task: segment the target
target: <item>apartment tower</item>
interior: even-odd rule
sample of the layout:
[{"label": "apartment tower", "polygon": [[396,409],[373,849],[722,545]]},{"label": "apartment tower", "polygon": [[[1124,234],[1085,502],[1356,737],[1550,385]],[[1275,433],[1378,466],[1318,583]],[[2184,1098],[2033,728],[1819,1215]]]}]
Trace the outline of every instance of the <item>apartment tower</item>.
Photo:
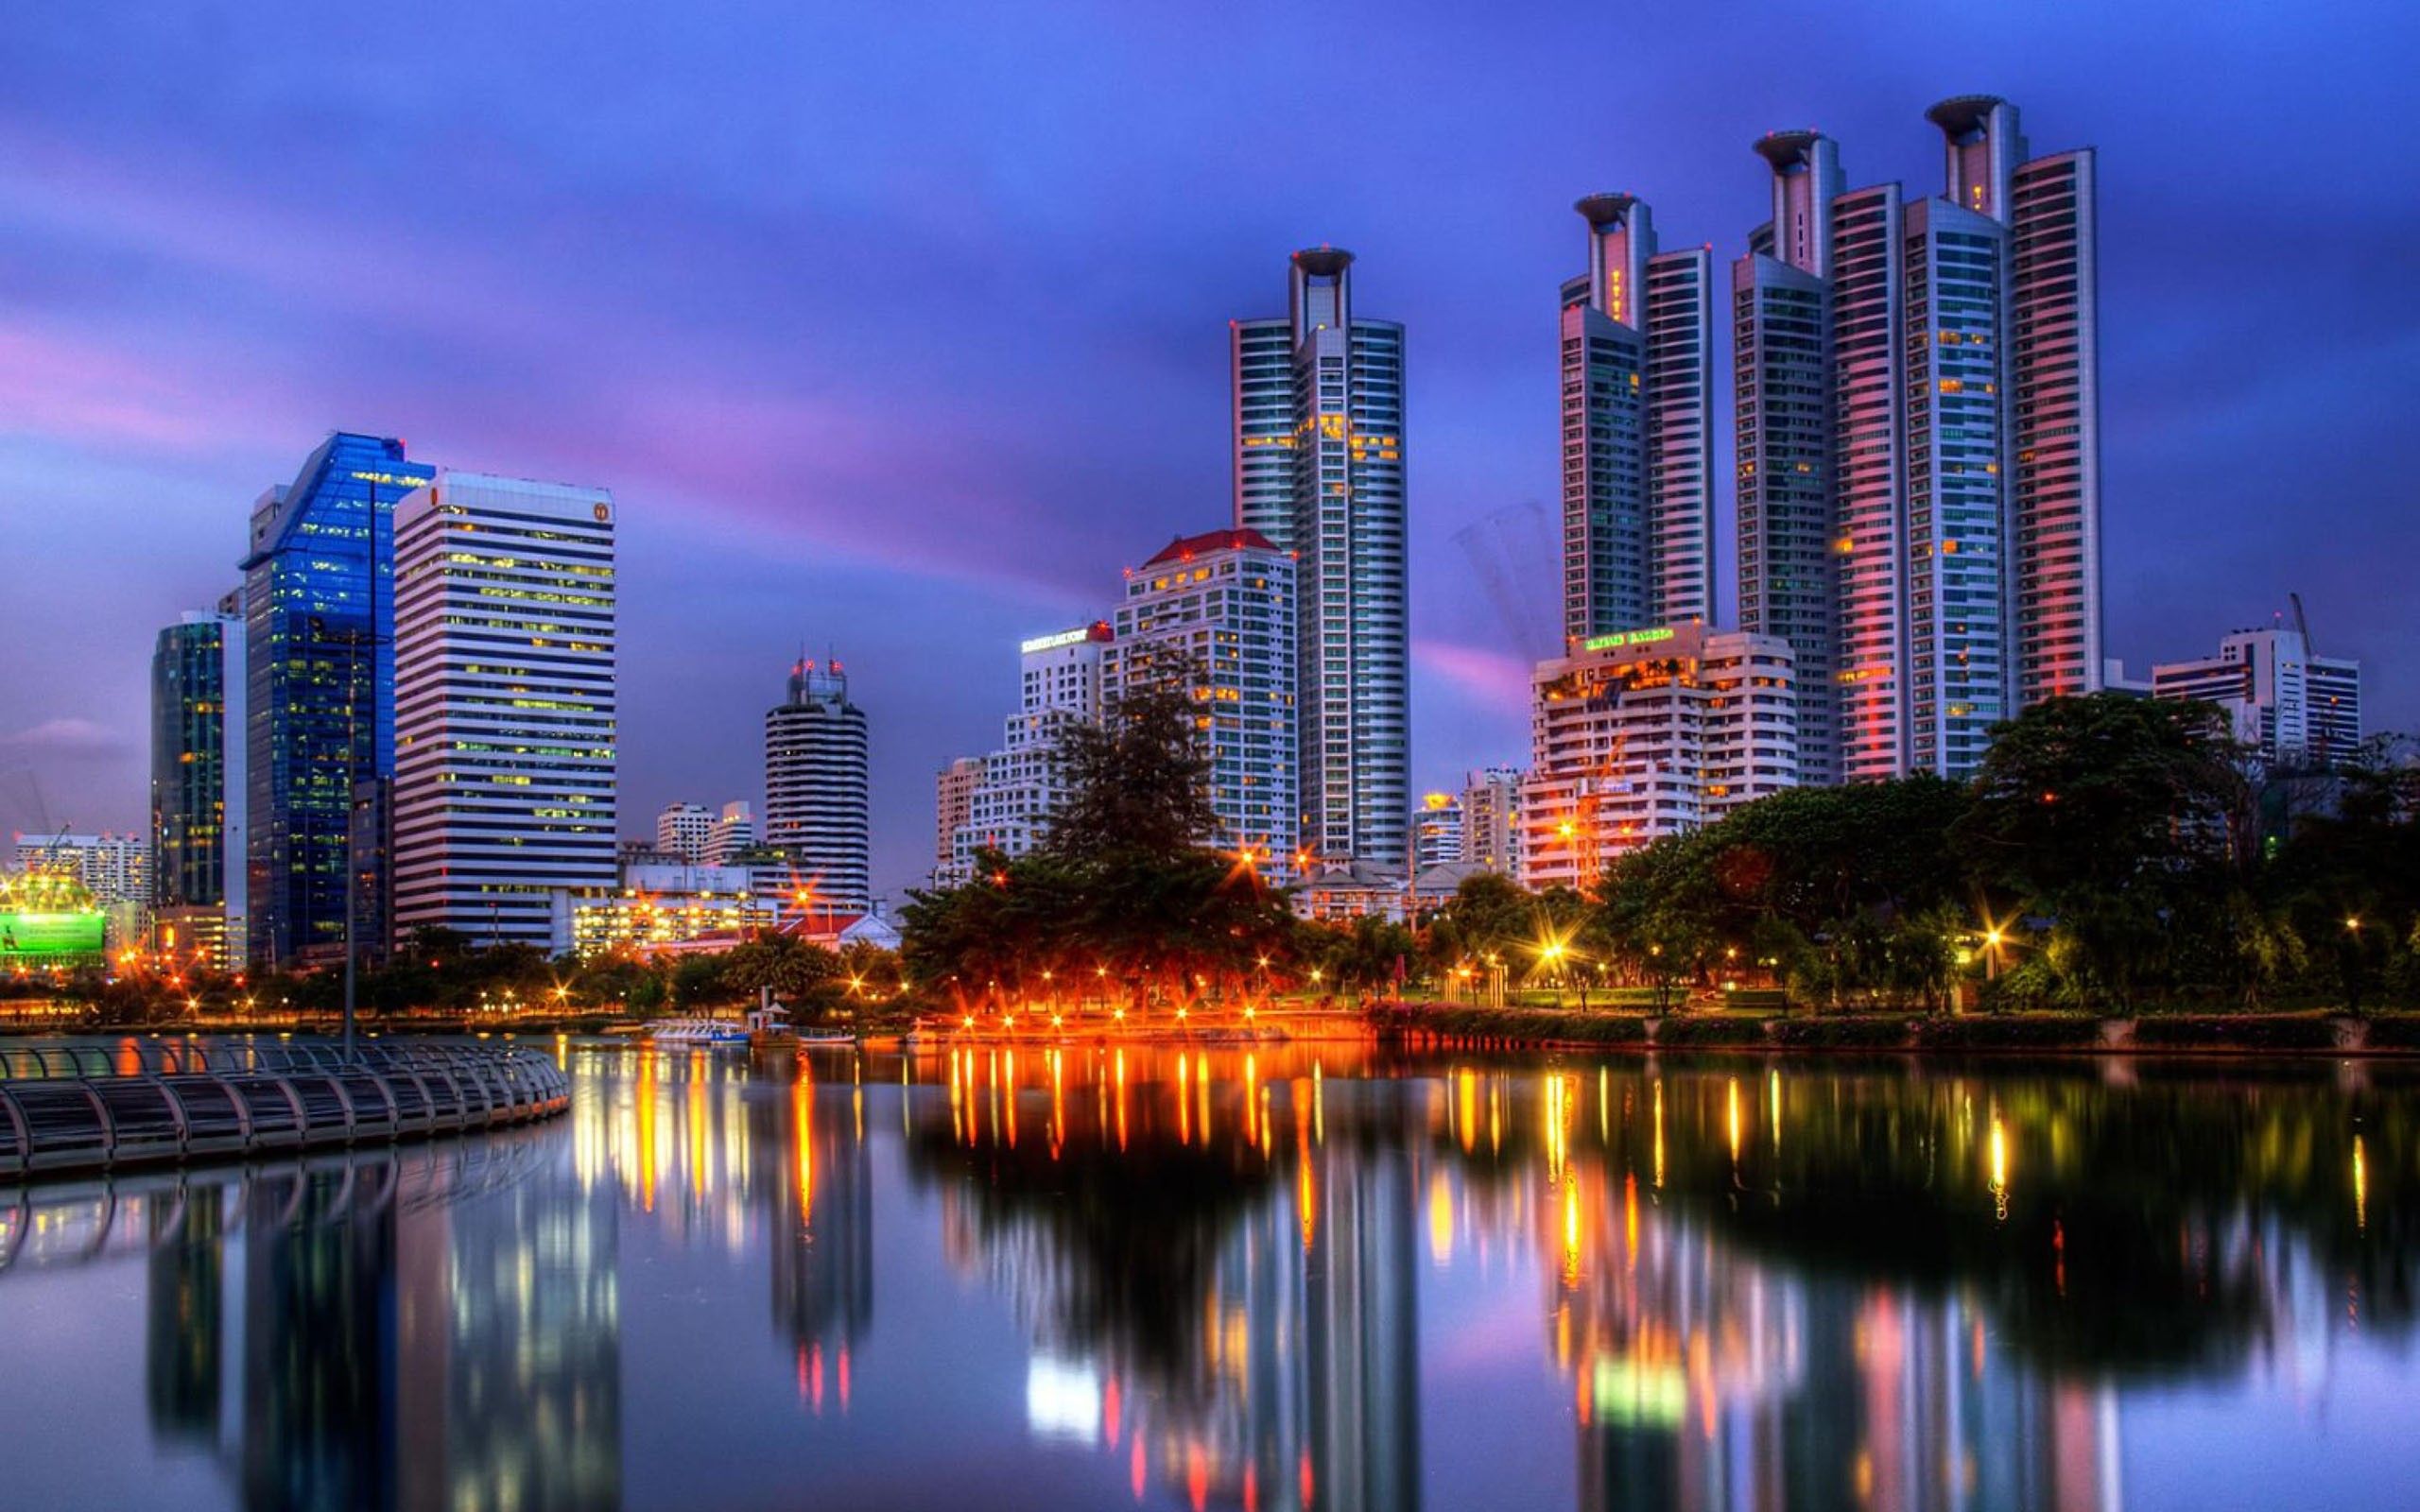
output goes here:
[{"label": "apartment tower", "polygon": [[1289,839],[1329,864],[1361,859],[1393,868],[1409,865],[1409,761],[1407,530],[1405,475],[1404,328],[1358,316],[1352,306],[1352,253],[1322,246],[1292,254],[1288,315],[1230,323],[1234,391],[1234,524],[1295,556],[1294,652],[1300,697],[1297,761],[1299,832]]}]

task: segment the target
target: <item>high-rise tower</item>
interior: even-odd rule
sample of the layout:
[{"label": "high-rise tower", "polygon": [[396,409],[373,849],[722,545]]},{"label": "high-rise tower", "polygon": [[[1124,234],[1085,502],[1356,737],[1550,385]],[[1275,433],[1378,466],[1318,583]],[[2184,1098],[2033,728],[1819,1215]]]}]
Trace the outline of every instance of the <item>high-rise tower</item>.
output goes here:
[{"label": "high-rise tower", "polygon": [[865,712],[849,699],[847,676],[837,659],[819,663],[803,658],[792,669],[786,699],[766,715],[766,843],[786,850],[816,910],[864,912],[871,905],[868,728]]},{"label": "high-rise tower", "polygon": [[1583,198],[1575,206],[1588,225],[1588,271],[1563,284],[1561,326],[1564,635],[1570,640],[1713,617],[1712,346],[1711,258],[1702,248],[1659,254],[1648,205],[1624,193]]},{"label": "high-rise tower", "polygon": [[400,440],[337,432],[310,455],[291,485],[275,487],[259,497],[251,519],[250,550],[243,560],[247,673],[248,885],[251,959],[264,965],[340,959],[344,947],[354,786],[391,778],[393,766],[393,507],[407,492],[429,482],[433,469],[407,461]]},{"label": "high-rise tower", "polygon": [[392,793],[392,918],[399,932],[424,925],[451,929],[484,944],[554,945],[557,893],[607,892],[616,886],[616,589],[614,503],[604,489],[447,472],[396,507],[397,758]]},{"label": "high-rise tower", "polygon": [[1741,627],[1790,641],[1800,675],[1801,776],[1807,782],[1876,780],[1919,770],[1962,777],[1981,758],[1992,724],[2048,696],[2093,691],[2100,678],[2097,369],[2091,151],[2029,160],[2014,105],[1987,96],[1961,96],[1927,112],[1945,138],[1947,180],[1942,196],[1902,202],[1895,184],[1845,190],[1836,143],[1813,131],[1772,132],[1755,145],[1772,172],[1772,216],[1732,267]]},{"label": "high-rise tower", "polygon": [[231,593],[216,612],[190,611],[159,632],[152,664],[151,896],[156,932],[164,946],[175,930],[185,950],[202,946],[221,969],[240,969],[245,955],[246,662],[239,594]]},{"label": "high-rise tower", "polygon": [[1360,858],[1392,868],[1408,864],[1409,781],[1408,598],[1403,326],[1355,315],[1351,284],[1352,253],[1324,246],[1293,253],[1288,316],[1233,322],[1235,526],[1256,532],[1296,558],[1299,844],[1330,863]]}]

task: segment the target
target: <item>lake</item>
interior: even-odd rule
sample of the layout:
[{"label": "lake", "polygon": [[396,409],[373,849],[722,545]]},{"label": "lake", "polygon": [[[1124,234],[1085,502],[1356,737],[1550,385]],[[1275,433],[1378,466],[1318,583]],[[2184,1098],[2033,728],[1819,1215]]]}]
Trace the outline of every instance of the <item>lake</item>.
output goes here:
[{"label": "lake", "polygon": [[555,1046],[576,1085],[568,1117],[495,1138],[0,1192],[0,1504],[27,1508],[1397,1508],[2365,1509],[2420,1506],[2420,1064],[2142,1060],[1945,1064],[1866,1058],[1407,1057],[1353,1046],[982,1048],[907,1057],[820,1050],[790,1059],[574,1042]]}]

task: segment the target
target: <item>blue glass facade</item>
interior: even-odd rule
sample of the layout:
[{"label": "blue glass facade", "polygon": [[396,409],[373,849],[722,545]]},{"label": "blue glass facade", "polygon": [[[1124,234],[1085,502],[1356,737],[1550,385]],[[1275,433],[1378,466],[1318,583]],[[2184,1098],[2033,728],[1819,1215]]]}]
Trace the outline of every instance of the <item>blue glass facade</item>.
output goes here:
[{"label": "blue glass facade", "polygon": [[252,514],[250,552],[244,560],[248,700],[250,958],[264,965],[341,959],[345,931],[348,816],[354,782],[391,777],[393,768],[392,508],[406,492],[432,480],[434,468],[406,461],[402,440],[337,432],[307,458],[293,483],[264,495]]}]

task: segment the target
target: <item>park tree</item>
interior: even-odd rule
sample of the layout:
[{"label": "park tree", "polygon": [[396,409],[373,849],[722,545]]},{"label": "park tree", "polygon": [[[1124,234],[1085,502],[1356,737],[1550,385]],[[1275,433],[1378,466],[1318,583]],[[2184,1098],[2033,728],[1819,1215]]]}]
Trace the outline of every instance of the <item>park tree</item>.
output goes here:
[{"label": "park tree", "polygon": [[1210,840],[1219,822],[1209,798],[1210,759],[1201,726],[1205,717],[1198,691],[1207,679],[1198,662],[1171,657],[1157,669],[1166,674],[1130,689],[1111,705],[1100,724],[1073,724],[1061,737],[1054,759],[1066,797],[1047,821],[1045,849],[1064,860],[1088,861],[1125,851],[1156,860],[1175,857]]}]

